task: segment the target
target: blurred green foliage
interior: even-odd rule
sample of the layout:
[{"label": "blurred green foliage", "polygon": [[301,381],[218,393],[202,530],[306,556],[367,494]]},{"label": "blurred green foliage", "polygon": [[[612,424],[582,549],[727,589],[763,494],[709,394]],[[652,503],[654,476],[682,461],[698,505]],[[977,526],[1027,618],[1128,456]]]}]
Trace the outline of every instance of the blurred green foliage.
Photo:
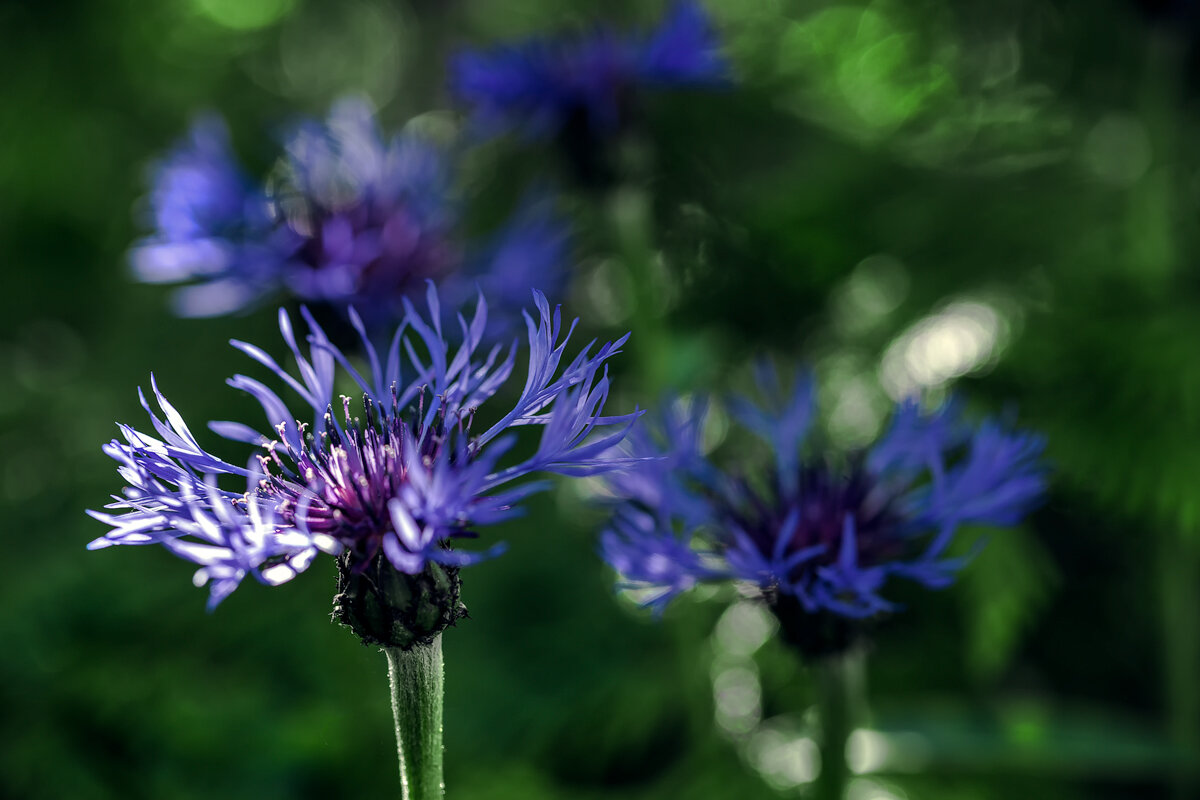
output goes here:
[{"label": "blurred green foliage", "polygon": [[[1049,504],[1019,533],[998,533],[949,592],[899,594],[907,609],[879,628],[869,672],[875,725],[888,746],[852,788],[852,798],[1190,798],[1200,745],[1200,359],[1197,119],[1193,31],[1188,14],[1151,19],[1129,1],[711,0],[740,85],[719,93],[645,97],[640,131],[647,164],[634,188],[651,198],[653,258],[632,264],[606,224],[602,198],[571,187],[563,163],[513,141],[492,142],[469,155],[468,184],[480,225],[502,218],[523,181],[556,175],[578,220],[571,310],[603,334],[635,327],[615,404],[652,403],[652,387],[721,388],[738,384],[747,358],[769,352],[817,366],[831,438],[852,446],[872,436],[897,391],[961,387],[978,413],[1008,413],[1047,432],[1057,475]],[[368,93],[391,125],[433,111],[423,124],[456,125],[442,86],[444,57],[452,48],[597,20],[648,21],[660,10],[631,2],[367,0],[73,0],[0,6],[3,147],[0,154],[0,248],[8,286],[0,298],[0,494],[5,552],[0,571],[0,794],[10,797],[234,798],[395,796],[397,780],[382,658],[328,622],[331,562],[276,590],[246,585],[209,617],[184,565],[157,549],[85,552],[101,527],[81,514],[119,486],[100,444],[141,415],[134,389],[153,370],[189,419],[234,418],[250,406],[221,382],[242,363],[224,340],[276,341],[271,313],[206,321],[169,318],[162,289],[131,283],[122,252],[135,237],[146,166],[205,107],[225,113],[244,158],[268,166],[280,125],[349,91]],[[796,795],[803,787],[805,713],[813,700],[806,670],[774,640],[727,647],[717,632],[731,596],[681,601],[656,625],[614,597],[592,542],[603,517],[567,488],[500,532],[512,551],[465,576],[470,618],[445,636],[447,783],[456,798],[716,798]],[[738,715],[714,699],[714,681],[737,679],[752,701]]]}]

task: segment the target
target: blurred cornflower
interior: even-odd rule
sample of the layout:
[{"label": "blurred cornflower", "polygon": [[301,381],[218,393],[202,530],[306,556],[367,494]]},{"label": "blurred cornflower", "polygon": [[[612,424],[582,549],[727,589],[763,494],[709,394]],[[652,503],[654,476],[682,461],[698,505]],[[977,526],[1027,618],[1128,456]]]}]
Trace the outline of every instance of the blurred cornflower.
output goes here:
[{"label": "blurred cornflower", "polygon": [[934,590],[951,584],[966,558],[947,556],[948,547],[961,525],[1012,526],[1040,501],[1046,484],[1040,435],[1007,430],[994,421],[966,424],[953,402],[928,412],[912,401],[897,405],[888,431],[869,449],[839,458],[819,452],[811,441],[816,395],[812,378],[801,375],[787,393],[773,370],[761,366],[758,383],[768,402],[762,406],[742,396],[730,404],[736,420],[771,449],[772,463],[755,472],[724,472],[703,453],[702,438],[707,409],[705,401],[669,405],[656,431],[639,423],[621,449],[622,458],[660,456],[604,480],[619,501],[612,525],[602,536],[602,556],[621,575],[622,587],[640,590],[643,603],[659,611],[674,597],[702,581],[731,579],[755,586],[779,620],[786,638],[809,654],[833,653],[850,645],[858,621],[898,608],[881,594],[891,578],[907,579]]},{"label": "blurred cornflower", "polygon": [[[516,362],[517,343],[480,352],[488,310],[481,296],[470,322],[459,314],[454,348],[443,331],[437,291],[429,284],[427,317],[405,300],[405,315],[385,353],[375,349],[358,314],[350,312],[368,367],[364,374],[332,343],[306,308],[307,349],[299,342],[288,313],[280,310],[279,326],[297,369],[290,373],[262,348],[235,340],[231,344],[270,371],[300,398],[305,410],[299,418],[272,388],[253,378],[238,374],[228,382],[261,403],[270,426],[263,432],[238,422],[212,422],[209,427],[224,438],[256,448],[246,468],[205,451],[175,408],[151,382],[162,420],[139,392],[157,437],[120,424],[124,441],[114,440],[103,449],[118,462],[126,487],[105,512],[89,512],[113,529],[88,547],[157,544],[200,566],[194,582],[209,585],[212,609],[249,576],[271,586],[286,582],[305,570],[320,552],[339,555],[340,589],[334,613],[367,641],[400,647],[431,638],[460,616],[457,569],[499,553],[500,544],[479,552],[459,547],[482,527],[517,515],[521,499],[546,487],[545,481],[510,485],[536,471],[584,476],[624,466],[604,455],[623,438],[638,413],[603,416],[609,389],[606,364],[628,337],[593,348],[593,341],[567,362],[565,353],[574,325],[564,330],[560,313],[536,293],[537,320],[527,314],[528,370],[517,400],[480,431],[486,402],[508,383]],[[520,428],[541,428],[536,450],[504,465]],[[356,397],[334,395],[339,365]],[[221,486],[227,480],[245,480],[244,489]]]},{"label": "blurred cornflower", "polygon": [[175,308],[182,316],[211,316],[234,312],[281,293],[343,309],[355,306],[371,328],[390,323],[402,313],[402,298],[420,294],[426,280],[437,280],[447,298],[469,298],[477,281],[506,288],[500,299],[519,296],[515,309],[494,301],[497,310],[514,319],[532,287],[554,294],[562,283],[567,231],[543,198],[528,201],[492,242],[473,249],[464,246],[461,231],[463,211],[454,190],[452,154],[425,135],[407,131],[385,141],[367,102],[347,98],[334,105],[326,123],[309,122],[296,126],[275,169],[263,184],[255,183],[236,165],[225,124],[214,116],[200,118],[187,138],[156,167],[150,196],[154,233],[135,247],[130,255],[136,276],[147,282],[190,282],[175,296]]},{"label": "blurred cornflower", "polygon": [[515,130],[531,138],[556,138],[572,153],[582,157],[585,149],[598,147],[627,125],[637,91],[648,88],[713,87],[727,84],[730,74],[709,18],[698,3],[680,0],[653,32],[624,35],[608,28],[598,28],[586,34],[532,39],[499,46],[487,51],[466,51],[453,58],[451,65],[451,91],[470,108],[476,129],[489,136]]},{"label": "blurred cornflower", "polygon": [[238,166],[231,153],[228,130],[221,118],[207,114],[196,121],[189,133],[157,166],[149,199],[154,234],[130,251],[134,274],[143,281],[167,283],[193,281],[197,284],[180,290],[175,297],[176,311],[185,316],[217,315],[234,311],[254,301],[278,280],[278,260],[269,243],[272,224],[265,193]]}]

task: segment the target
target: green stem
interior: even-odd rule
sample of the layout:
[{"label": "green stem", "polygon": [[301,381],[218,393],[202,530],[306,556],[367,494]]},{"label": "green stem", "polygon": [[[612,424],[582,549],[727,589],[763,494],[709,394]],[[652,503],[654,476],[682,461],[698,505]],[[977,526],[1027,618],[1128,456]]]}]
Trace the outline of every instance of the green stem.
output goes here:
[{"label": "green stem", "polygon": [[444,797],[443,760],[443,661],[440,633],[430,645],[417,645],[407,650],[385,647],[398,751],[403,800],[439,800]]},{"label": "green stem", "polygon": [[814,786],[813,797],[817,800],[843,800],[849,778],[849,771],[845,756],[847,742],[862,714],[865,701],[865,663],[861,650],[852,649],[844,653],[827,657],[816,663],[821,763],[820,771]]}]

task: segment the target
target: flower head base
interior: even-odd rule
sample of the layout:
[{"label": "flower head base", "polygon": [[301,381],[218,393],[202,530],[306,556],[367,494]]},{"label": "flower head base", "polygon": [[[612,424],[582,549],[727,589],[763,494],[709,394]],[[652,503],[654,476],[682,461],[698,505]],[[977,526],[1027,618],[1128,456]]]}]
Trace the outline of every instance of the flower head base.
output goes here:
[{"label": "flower head base", "polygon": [[431,562],[419,573],[412,575],[396,570],[381,553],[368,561],[365,568],[347,552],[339,556],[337,589],[333,602],[333,619],[356,633],[364,645],[377,645],[405,649],[431,643],[438,634],[468,614],[460,599],[461,581],[458,569]]},{"label": "flower head base", "polygon": [[562,138],[571,152],[595,145],[626,126],[633,98],[638,88],[716,87],[729,82],[729,69],[719,54],[716,36],[702,6],[688,0],[677,2],[668,16],[650,35],[621,35],[606,28],[576,38],[532,39],[482,52],[463,52],[451,63],[452,91],[472,109],[475,126],[489,135],[519,130],[531,138]]},{"label": "flower head base", "polygon": [[[665,457],[608,477],[608,486],[621,501],[612,527],[602,536],[602,555],[623,577],[626,586],[647,589],[647,604],[659,610],[675,596],[701,580],[735,579],[758,586],[782,624],[783,635],[811,656],[846,648],[858,622],[897,608],[881,594],[891,577],[907,579],[933,589],[949,585],[964,561],[945,554],[961,524],[1014,525],[1039,501],[1046,485],[1039,435],[1006,431],[991,421],[972,428],[962,421],[954,404],[926,414],[913,402],[898,406],[889,431],[870,450],[837,460],[821,457],[807,448],[815,406],[813,383],[803,376],[785,396],[771,371],[763,371],[761,382],[777,406],[769,411],[743,398],[732,405],[738,420],[770,446],[774,462],[755,475],[736,475],[719,471],[700,451],[703,407],[686,419],[669,410],[664,421]],[[662,449],[639,425],[627,449],[642,457]]]},{"label": "flower head base", "polygon": [[306,301],[325,303],[344,309],[353,305],[373,328],[403,314],[402,298],[419,295],[428,279],[440,283],[449,297],[465,300],[480,279],[506,287],[505,299],[519,294],[515,309],[503,309],[514,319],[532,286],[558,290],[566,232],[545,201],[527,201],[515,219],[494,237],[497,242],[473,252],[459,244],[462,211],[454,192],[452,163],[445,149],[424,136],[408,132],[385,141],[369,105],[356,99],[336,103],[326,123],[302,123],[289,138],[282,158],[264,185],[257,186],[236,166],[222,121],[209,117],[198,122],[188,139],[159,166],[151,196],[155,234],[135,247],[131,257],[137,276],[149,282],[192,282],[176,294],[176,311],[185,316],[212,316],[239,310],[281,291]]},{"label": "flower head base", "polygon": [[[508,485],[536,471],[588,476],[622,466],[605,455],[624,435],[638,414],[603,416],[608,387],[605,364],[626,339],[605,344],[593,354],[591,344],[563,366],[563,356],[571,334],[540,293],[536,295],[538,322],[526,315],[529,348],[528,375],[517,402],[480,432],[483,407],[507,382],[515,365],[516,343],[505,353],[498,345],[478,356],[488,313],[482,297],[470,322],[460,316],[457,349],[445,344],[437,293],[429,286],[427,318],[410,305],[385,354],[371,346],[360,318],[352,314],[370,367],[364,376],[329,340],[307,311],[308,353],[299,345],[288,314],[280,312],[280,327],[299,374],[288,373],[265,351],[240,341],[232,343],[287,384],[310,410],[309,421],[300,421],[274,390],[254,378],[238,374],[228,382],[259,400],[271,425],[266,434],[235,421],[209,423],[214,432],[257,449],[250,468],[239,467],[204,451],[172,404],[151,384],[165,421],[142,399],[160,439],[121,425],[124,442],[114,440],[104,450],[119,463],[128,487],[110,508],[122,513],[92,513],[114,529],[89,546],[159,543],[202,566],[196,581],[210,583],[214,607],[248,574],[268,584],[285,582],[306,569],[318,553],[340,554],[343,566],[355,574],[382,569],[429,579],[408,584],[409,595],[428,589],[445,601],[437,618],[447,625],[459,616],[456,569],[500,553],[501,544],[480,552],[457,549],[460,542],[478,536],[478,528],[517,515],[519,501],[547,484]],[[535,454],[502,466],[514,440],[513,428],[541,428]],[[349,397],[333,395],[338,366],[356,386],[358,412]],[[246,479],[245,492],[219,488],[222,475]],[[344,576],[343,587],[370,583]],[[417,613],[408,604],[396,614]]]}]

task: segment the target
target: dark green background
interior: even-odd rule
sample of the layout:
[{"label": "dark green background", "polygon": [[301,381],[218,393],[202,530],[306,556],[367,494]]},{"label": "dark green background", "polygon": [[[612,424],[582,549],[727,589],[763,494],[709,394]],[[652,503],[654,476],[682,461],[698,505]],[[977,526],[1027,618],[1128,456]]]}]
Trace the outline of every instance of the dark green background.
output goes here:
[{"label": "dark green background", "polygon": [[[602,335],[636,331],[616,376],[615,409],[649,404],[662,387],[736,388],[748,357],[768,352],[817,366],[831,429],[852,445],[887,406],[879,366],[892,345],[956,303],[979,303],[995,315],[995,346],[957,383],[974,413],[1011,413],[1048,434],[1056,475],[1047,504],[1021,530],[997,532],[955,588],[938,594],[896,589],[907,610],[880,628],[868,668],[874,724],[920,746],[855,784],[853,798],[1188,798],[1200,748],[1200,278],[1198,121],[1191,2],[1155,12],[1114,0],[825,3],[794,0],[711,0],[739,85],[720,93],[642,96],[635,142],[644,166],[627,184],[651,198],[656,269],[646,270],[604,220],[612,195],[569,187],[569,170],[544,150],[497,142],[472,154],[464,181],[480,229],[503,217],[514,177],[558,176],[577,224],[570,309]],[[210,616],[185,564],[157,548],[84,551],[104,527],[82,515],[120,487],[112,462],[99,451],[119,420],[143,425],[134,389],[153,372],[188,420],[255,417],[222,379],[247,365],[224,341],[233,336],[279,350],[270,309],[237,319],[177,320],[167,315],[165,289],[133,284],[124,264],[148,165],[204,107],[225,113],[244,160],[266,170],[282,124],[353,90],[371,95],[389,126],[434,109],[422,124],[453,126],[441,67],[447,49],[599,19],[654,20],[658,8],[549,0],[390,3],[305,0],[80,0],[0,5],[0,381],[0,796],[40,798],[387,797],[399,795],[382,658],[328,622],[332,561],[273,591],[248,583]],[[471,619],[445,635],[447,776],[451,798],[715,798],[780,796],[714,721],[712,671],[721,646],[713,631],[731,595],[681,601],[656,625],[611,596],[611,577],[592,553],[601,516],[573,486],[532,502],[529,517],[498,530],[511,552],[464,575]],[[806,670],[772,641],[756,655],[764,716],[801,715],[813,702]]]}]

